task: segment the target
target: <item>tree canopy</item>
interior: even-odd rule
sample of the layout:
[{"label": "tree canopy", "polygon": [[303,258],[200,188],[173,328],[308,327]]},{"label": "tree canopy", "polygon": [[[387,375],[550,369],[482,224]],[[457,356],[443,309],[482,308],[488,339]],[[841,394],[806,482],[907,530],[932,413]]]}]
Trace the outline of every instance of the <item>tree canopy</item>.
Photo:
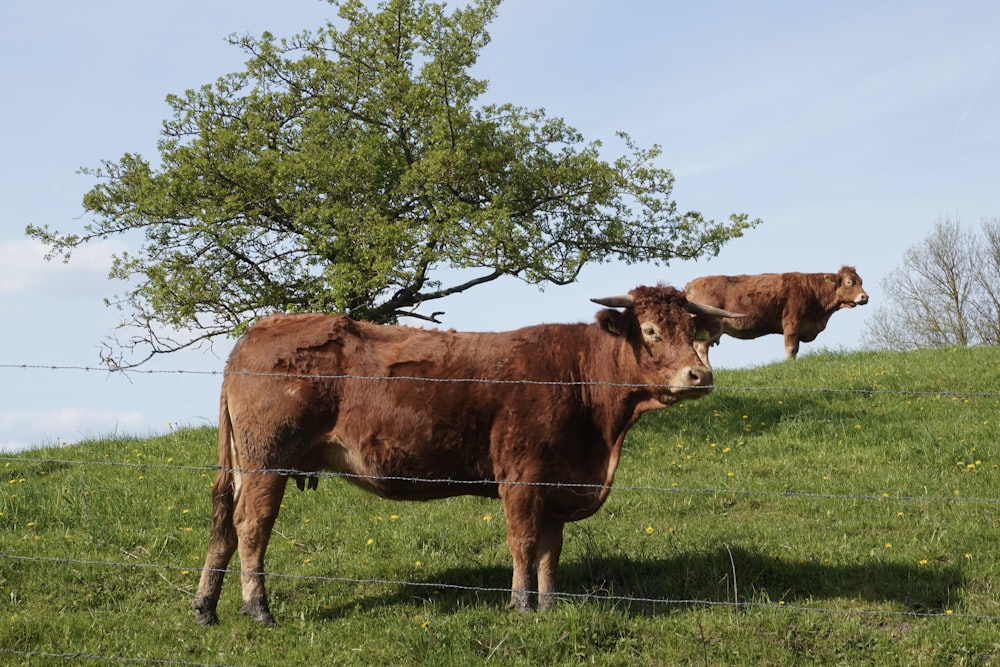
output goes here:
[{"label": "tree canopy", "polygon": [[[141,239],[137,250],[117,255],[110,275],[127,286],[107,302],[128,314],[122,324],[136,335],[117,344],[118,354],[171,352],[223,334],[240,334],[257,316],[275,311],[335,311],[378,322],[395,322],[405,316],[438,322],[430,302],[509,275],[535,285],[571,283],[587,262],[656,262],[715,255],[724,244],[760,222],[740,213],[718,223],[697,212],[680,212],[672,197],[673,174],[658,165],[660,146],[641,148],[622,132],[623,155],[606,161],[600,141],[587,141],[563,119],[511,104],[481,104],[488,83],[471,75],[501,0],[476,0],[447,14],[444,4],[422,0],[386,0],[372,11],[359,0],[331,0],[339,19],[290,38],[231,36],[229,41],[246,53],[245,70],[166,99],[172,114],[161,126],[158,164],[131,152],[82,171],[98,181],[82,200],[92,219],[79,234],[32,226],[26,230],[66,260],[82,243],[118,236]],[[443,275],[461,276],[455,283],[443,283]]]}]

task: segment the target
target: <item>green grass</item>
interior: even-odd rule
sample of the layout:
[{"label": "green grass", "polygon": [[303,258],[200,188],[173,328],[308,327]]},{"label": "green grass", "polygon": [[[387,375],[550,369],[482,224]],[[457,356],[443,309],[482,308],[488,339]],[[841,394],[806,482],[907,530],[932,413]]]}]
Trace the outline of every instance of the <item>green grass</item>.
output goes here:
[{"label": "green grass", "polygon": [[290,485],[268,554],[269,590],[278,628],[264,628],[239,615],[239,577],[228,576],[215,628],[197,627],[190,606],[204,556],[210,516],[208,495],[216,446],[214,429],[181,430],[156,438],[117,438],[0,457],[0,662],[63,666],[71,653],[84,665],[107,659],[169,660],[211,664],[573,664],[818,664],[943,665],[1000,663],[1000,551],[1000,349],[982,348],[906,353],[819,353],[755,369],[717,371],[717,391],[704,399],[645,416],[629,435],[612,495],[601,513],[567,527],[559,589],[571,595],[546,614],[520,614],[505,609],[511,577],[500,502],[471,498],[422,503],[386,502],[333,479],[322,479],[316,492],[300,492]]}]

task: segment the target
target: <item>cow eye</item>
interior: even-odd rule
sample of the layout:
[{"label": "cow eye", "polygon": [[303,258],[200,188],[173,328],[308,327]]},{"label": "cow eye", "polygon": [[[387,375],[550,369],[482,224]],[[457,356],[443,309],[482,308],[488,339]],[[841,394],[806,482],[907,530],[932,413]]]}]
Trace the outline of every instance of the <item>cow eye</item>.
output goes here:
[{"label": "cow eye", "polygon": [[661,340],[657,329],[654,325],[648,324],[642,326],[642,331],[645,337],[650,340],[655,342]]},{"label": "cow eye", "polygon": [[852,279],[847,279],[846,281],[846,285],[849,286],[853,286],[854,283]]}]

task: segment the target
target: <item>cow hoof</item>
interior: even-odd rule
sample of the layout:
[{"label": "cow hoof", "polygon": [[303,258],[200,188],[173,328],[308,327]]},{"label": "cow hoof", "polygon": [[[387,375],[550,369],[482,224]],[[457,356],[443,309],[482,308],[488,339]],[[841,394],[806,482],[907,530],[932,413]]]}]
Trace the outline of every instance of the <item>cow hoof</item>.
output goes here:
[{"label": "cow hoof", "polygon": [[507,606],[508,609],[512,609],[522,613],[527,613],[533,611],[527,595],[514,595]]},{"label": "cow hoof", "polygon": [[216,613],[212,611],[203,611],[197,610],[196,620],[197,624],[204,627],[213,626],[218,624],[218,617]]},{"label": "cow hoof", "polygon": [[192,607],[196,612],[196,621],[199,626],[210,626],[218,624],[218,617],[216,612],[215,605],[202,600],[196,600],[192,602]]},{"label": "cow hoof", "polygon": [[253,620],[270,627],[276,626],[276,622],[268,607],[266,601],[262,598],[256,598],[244,602],[241,609],[241,613],[248,616]]}]

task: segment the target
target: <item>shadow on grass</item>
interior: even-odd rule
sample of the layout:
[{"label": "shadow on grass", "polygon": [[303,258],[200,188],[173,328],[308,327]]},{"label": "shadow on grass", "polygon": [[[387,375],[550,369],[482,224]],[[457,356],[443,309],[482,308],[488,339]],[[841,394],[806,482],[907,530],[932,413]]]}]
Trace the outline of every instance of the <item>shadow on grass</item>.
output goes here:
[{"label": "shadow on grass", "polygon": [[[608,603],[627,607],[631,613],[647,615],[663,614],[680,607],[739,602],[802,604],[808,602],[821,605],[824,599],[860,600],[872,604],[895,603],[914,613],[941,613],[955,605],[964,581],[960,568],[931,565],[915,566],[879,560],[853,565],[826,564],[812,561],[788,561],[739,547],[722,548],[706,553],[689,553],[661,559],[593,558],[562,563],[559,570],[559,591],[593,605]],[[510,593],[496,589],[509,589],[511,570],[489,566],[448,569],[427,580],[413,580],[418,586],[403,586],[397,592],[344,599],[342,604],[326,608],[322,616],[330,619],[354,613],[358,609],[401,604],[432,597],[441,611],[483,604],[505,607]],[[433,582],[443,582],[443,586],[435,589]]]}]

